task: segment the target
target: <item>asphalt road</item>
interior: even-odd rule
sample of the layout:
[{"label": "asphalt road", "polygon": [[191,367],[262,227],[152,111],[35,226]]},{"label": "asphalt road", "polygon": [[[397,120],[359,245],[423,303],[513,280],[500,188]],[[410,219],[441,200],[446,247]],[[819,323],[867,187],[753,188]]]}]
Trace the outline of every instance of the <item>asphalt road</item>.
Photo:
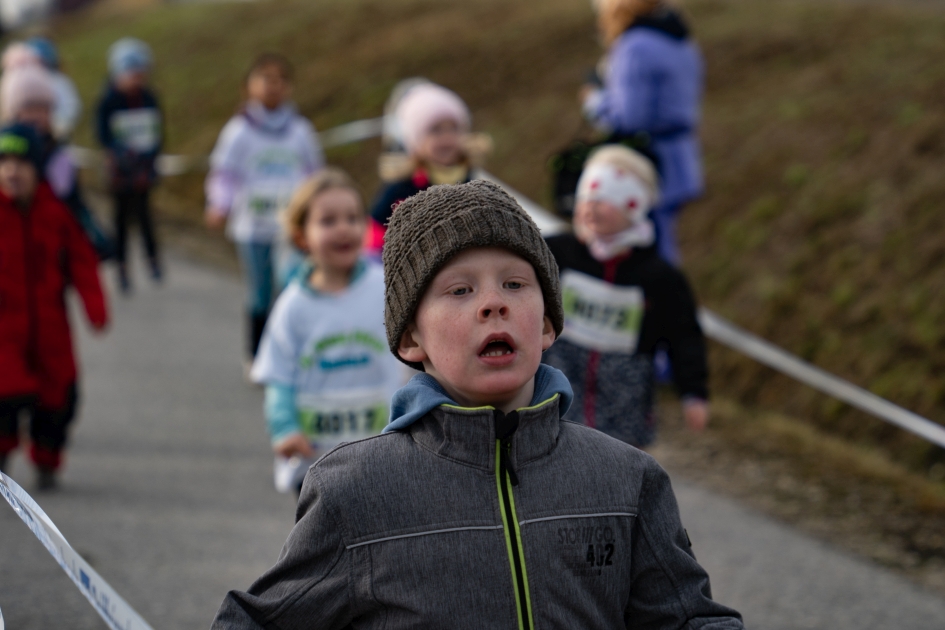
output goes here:
[{"label": "asphalt road", "polygon": [[[294,519],[294,501],[272,490],[270,453],[261,417],[261,392],[243,384],[241,372],[241,287],[231,276],[175,258],[171,260],[167,285],[156,289],[143,282],[132,299],[114,299],[114,326],[105,337],[93,337],[79,325],[84,368],[82,416],[75,431],[61,490],[53,494],[34,495],[71,543],[155,629],[207,627],[228,588],[244,588],[275,560]],[[884,570],[825,545],[683,479],[674,479],[684,520],[698,556],[711,574],[716,598],[742,611],[750,629],[903,630],[945,628],[945,601]],[[21,630],[60,627],[79,629],[106,627],[38,542],[6,505],[0,503],[0,606],[8,629]],[[30,492],[33,488],[32,470],[19,458],[10,473]]]}]

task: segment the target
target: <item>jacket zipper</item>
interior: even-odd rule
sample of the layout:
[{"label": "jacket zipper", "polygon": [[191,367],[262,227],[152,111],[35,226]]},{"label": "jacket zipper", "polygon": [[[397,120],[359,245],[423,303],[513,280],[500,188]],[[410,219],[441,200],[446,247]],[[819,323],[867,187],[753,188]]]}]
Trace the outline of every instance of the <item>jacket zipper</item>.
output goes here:
[{"label": "jacket zipper", "polygon": [[[518,485],[518,478],[510,462],[511,438],[518,424],[518,418],[515,412],[505,415],[496,409],[496,458],[495,465],[497,486],[507,550],[512,574],[518,619],[519,630],[530,630],[534,627],[528,582],[520,531],[514,500],[513,487]],[[507,431],[499,429],[505,420],[510,420],[512,425]]]}]

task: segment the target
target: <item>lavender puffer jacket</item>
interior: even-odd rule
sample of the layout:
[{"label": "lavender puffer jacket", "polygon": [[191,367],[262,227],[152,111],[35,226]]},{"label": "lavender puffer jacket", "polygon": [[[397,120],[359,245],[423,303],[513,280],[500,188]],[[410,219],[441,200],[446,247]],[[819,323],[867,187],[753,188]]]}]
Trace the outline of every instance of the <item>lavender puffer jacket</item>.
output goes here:
[{"label": "lavender puffer jacket", "polygon": [[653,137],[655,150],[660,160],[662,180],[661,192],[663,205],[681,204],[698,197],[704,191],[700,149],[697,134],[703,88],[704,68],[701,54],[696,44],[680,28],[665,28],[648,22],[634,25],[616,40],[610,50],[603,92],[596,110],[596,121],[621,134],[647,132]]}]

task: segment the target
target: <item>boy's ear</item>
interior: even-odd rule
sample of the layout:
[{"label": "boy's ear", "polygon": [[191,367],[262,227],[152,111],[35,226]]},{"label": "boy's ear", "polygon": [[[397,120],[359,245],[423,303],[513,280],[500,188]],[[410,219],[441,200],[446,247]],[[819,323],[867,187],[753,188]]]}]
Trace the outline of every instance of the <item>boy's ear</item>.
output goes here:
[{"label": "boy's ear", "polygon": [[428,357],[419,340],[415,326],[411,322],[401,337],[398,349],[398,354],[403,360],[413,363],[423,363]]},{"label": "boy's ear", "polygon": [[553,324],[548,316],[543,317],[542,336],[542,351],[548,350],[552,345],[556,339],[556,335]]}]

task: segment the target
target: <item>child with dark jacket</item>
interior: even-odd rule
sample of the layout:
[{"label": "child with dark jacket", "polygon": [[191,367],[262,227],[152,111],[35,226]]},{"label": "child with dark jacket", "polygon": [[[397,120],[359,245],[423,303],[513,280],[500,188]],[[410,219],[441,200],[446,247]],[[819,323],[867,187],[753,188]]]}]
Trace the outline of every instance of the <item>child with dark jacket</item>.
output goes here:
[{"label": "child with dark jacket", "polygon": [[19,442],[19,421],[22,411],[30,415],[30,456],[38,471],[39,489],[54,488],[67,438],[68,428],[75,414],[77,401],[77,373],[64,294],[70,283],[78,291],[90,323],[100,331],[108,324],[108,312],[98,276],[96,255],[77,223],[43,178],[40,142],[32,128],[19,124],[0,129],[0,253],[0,376],[0,470],[4,470]]},{"label": "child with dark jacket", "polygon": [[562,419],[572,401],[572,391],[562,372],[541,363],[541,352],[552,345],[565,324],[556,264],[536,225],[513,199],[492,183],[476,181],[462,185],[434,187],[401,203],[388,225],[384,255],[386,332],[389,349],[403,362],[422,371],[394,396],[390,424],[382,435],[338,446],[310,467],[303,485],[296,524],[276,565],[244,592],[230,591],[218,613],[213,628],[435,628],[620,628],[734,630],[743,628],[738,613],[711,600],[708,576],[694,558],[667,475],[649,455],[604,434]]},{"label": "child with dark jacket", "polygon": [[568,417],[640,448],[648,446],[655,438],[654,394],[655,384],[653,357],[659,344],[667,345],[678,391],[682,396],[686,422],[693,430],[701,430],[708,422],[706,346],[698,321],[695,299],[683,274],[660,257],[654,245],[654,228],[647,216],[659,196],[656,171],[646,158],[626,147],[614,145],[600,148],[588,160],[578,186],[574,233],[549,238],[548,244],[560,269],[566,321],[562,337],[546,354],[543,361],[563,371],[575,388],[575,403]]},{"label": "child with dark jacket", "polygon": [[110,186],[114,201],[116,247],[119,287],[124,294],[130,292],[131,284],[126,260],[128,227],[131,220],[137,220],[143,239],[152,279],[158,283],[162,277],[157,240],[152,219],[149,196],[157,181],[156,162],[163,143],[163,115],[157,97],[148,84],[153,64],[150,48],[143,41],[125,37],[113,44],[109,52],[109,81],[97,107],[96,128],[98,139],[107,154],[110,176]]}]

